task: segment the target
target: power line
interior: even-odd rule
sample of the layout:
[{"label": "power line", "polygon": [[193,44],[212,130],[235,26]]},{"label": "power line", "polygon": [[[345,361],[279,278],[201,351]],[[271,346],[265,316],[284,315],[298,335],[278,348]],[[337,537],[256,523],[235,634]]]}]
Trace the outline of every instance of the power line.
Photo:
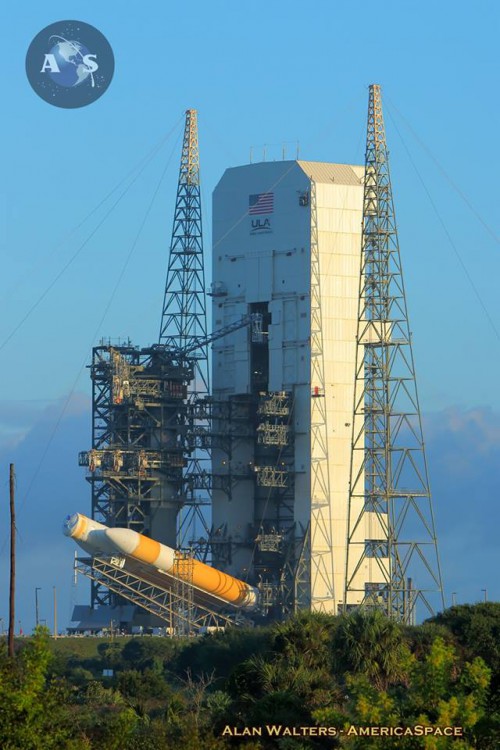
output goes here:
[{"label": "power line", "polygon": [[[428,147],[417,134],[409,122],[393,103],[389,101],[391,106],[399,115],[416,140],[448,182],[461,198],[473,214],[483,227],[497,243],[500,243],[500,238],[490,226],[486,222],[473,205],[467,196],[453,180]],[[394,123],[392,116],[390,115]]]},{"label": "power line", "polygon": [[427,196],[429,201],[463,271],[497,339],[500,341],[500,332],[496,326],[482,297],[470,274],[464,261],[439,211],[421,174],[416,165],[397,125],[389,110],[390,118],[400,139],[415,172]]},{"label": "power line", "polygon": [[128,176],[137,170],[137,172],[131,181],[125,187],[97,225],[90,233],[31,306],[15,327],[0,345],[0,352],[6,346],[47,296],[67,270],[98,231],[131,188],[135,184],[146,168],[159,151],[163,145],[173,132],[176,126],[174,126],[162,140],[142,161],[142,166],[133,168],[125,178],[119,182],[82,221],[69,234],[66,239],[68,239],[104,204],[128,178]]},{"label": "power line", "polygon": [[[113,302],[144,228],[171,162],[176,147],[179,139],[177,138],[163,170],[156,185],[145,213],[120,272],[102,315],[92,337],[91,344],[86,350],[85,356],[79,368],[69,393],[59,414],[47,441],[37,466],[21,502],[20,509],[22,511],[36,480],[71,400],[82,372],[88,360],[88,352],[91,348],[104,322]],[[4,542],[0,551],[1,556],[4,551],[6,542]]]}]

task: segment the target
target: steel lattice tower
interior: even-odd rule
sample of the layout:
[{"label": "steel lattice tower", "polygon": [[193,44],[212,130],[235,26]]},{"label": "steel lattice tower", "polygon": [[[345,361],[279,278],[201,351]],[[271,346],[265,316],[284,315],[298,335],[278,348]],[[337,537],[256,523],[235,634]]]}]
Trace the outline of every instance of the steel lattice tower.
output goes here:
[{"label": "steel lattice tower", "polygon": [[[203,247],[197,115],[196,109],[188,109],[186,116],[169,259],[159,338],[159,343],[177,349],[185,349],[204,339],[207,335],[205,277]],[[199,394],[208,394],[209,388],[207,346],[198,349],[190,358],[196,362],[194,391]]]},{"label": "steel lattice tower", "polygon": [[171,349],[190,350],[189,356],[181,356],[181,363],[192,367],[194,376],[188,388],[188,407],[186,416],[184,437],[186,464],[183,474],[184,480],[184,507],[180,509],[177,520],[178,547],[187,548],[197,522],[201,522],[207,537],[209,533],[201,507],[208,505],[210,492],[205,487],[202,495],[196,495],[196,477],[205,476],[210,458],[209,448],[203,438],[208,429],[208,423],[204,401],[209,394],[208,347],[204,342],[207,337],[206,296],[204,263],[197,113],[195,109],[187,109],[186,115],[166,283],[159,338],[159,343]]},{"label": "steel lattice tower", "polygon": [[417,602],[422,602],[431,614],[444,603],[436,536],[422,431],[421,420],[392,192],[382,107],[380,85],[370,85],[364,187],[362,242],[352,451],[348,526],[345,603],[349,606],[381,607],[391,619],[406,623],[414,622]]}]

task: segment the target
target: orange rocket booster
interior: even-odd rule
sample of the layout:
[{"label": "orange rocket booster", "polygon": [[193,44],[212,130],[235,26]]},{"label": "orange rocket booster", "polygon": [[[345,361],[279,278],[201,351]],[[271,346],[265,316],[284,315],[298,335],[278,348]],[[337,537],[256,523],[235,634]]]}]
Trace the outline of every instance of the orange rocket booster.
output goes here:
[{"label": "orange rocket booster", "polygon": [[110,528],[81,514],[75,514],[67,517],[63,528],[65,535],[72,537],[87,553],[122,554],[128,555],[140,562],[154,567],[158,570],[179,579],[187,581],[200,590],[217,597],[233,605],[252,610],[258,603],[258,591],[248,584],[199,561],[193,558],[186,558],[180,553],[171,548],[130,529],[120,528]]}]

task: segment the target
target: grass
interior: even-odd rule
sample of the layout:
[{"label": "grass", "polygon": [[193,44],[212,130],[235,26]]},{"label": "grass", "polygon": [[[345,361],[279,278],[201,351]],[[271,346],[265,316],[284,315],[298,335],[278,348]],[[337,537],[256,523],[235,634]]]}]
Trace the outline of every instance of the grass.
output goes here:
[{"label": "grass", "polygon": [[118,636],[114,637],[59,637],[56,639],[50,638],[50,648],[55,655],[64,657],[77,656],[83,659],[90,659],[98,657],[98,646],[103,644],[116,643],[122,648],[126,642],[130,640],[133,636]]}]

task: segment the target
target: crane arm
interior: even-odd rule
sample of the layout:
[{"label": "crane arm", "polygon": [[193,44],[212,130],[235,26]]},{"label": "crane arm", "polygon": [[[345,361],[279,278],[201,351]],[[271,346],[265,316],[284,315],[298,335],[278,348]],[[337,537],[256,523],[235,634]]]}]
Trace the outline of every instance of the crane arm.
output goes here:
[{"label": "crane arm", "polygon": [[180,355],[185,356],[196,350],[207,346],[217,340],[244,327],[252,325],[252,339],[256,341],[261,340],[263,336],[262,327],[262,323],[263,317],[261,313],[251,313],[241,317],[240,319],[220,329],[190,345],[189,347],[177,350],[175,351]]}]

